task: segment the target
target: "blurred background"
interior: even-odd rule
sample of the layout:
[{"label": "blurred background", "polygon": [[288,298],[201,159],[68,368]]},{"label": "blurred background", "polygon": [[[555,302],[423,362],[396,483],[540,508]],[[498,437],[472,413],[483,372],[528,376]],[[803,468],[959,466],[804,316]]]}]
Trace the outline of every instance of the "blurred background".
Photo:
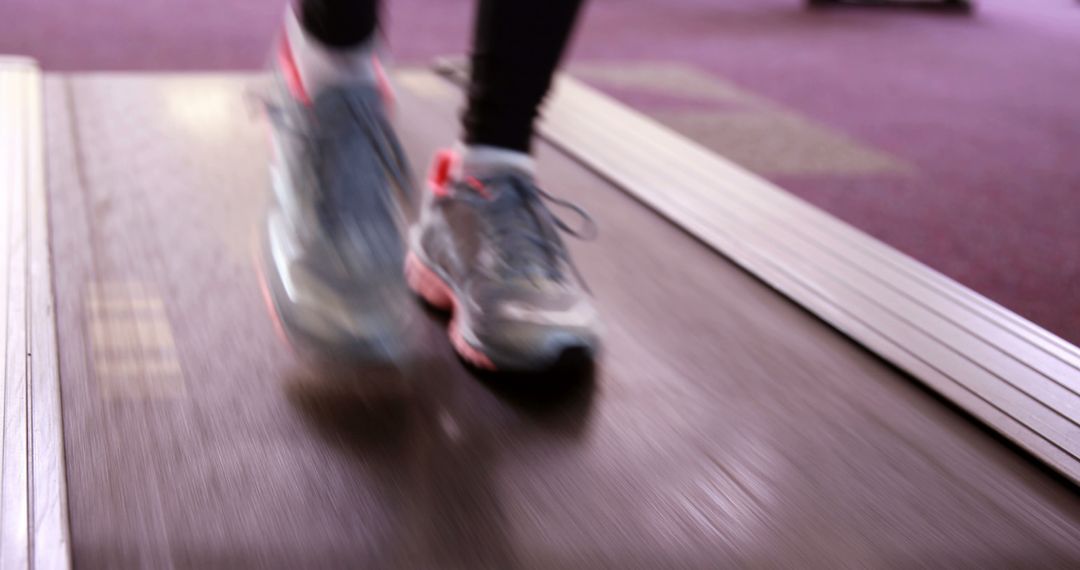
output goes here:
[{"label": "blurred background", "polygon": [[[1080,120],[1080,5],[1071,0],[978,0],[971,11],[918,6],[809,6],[797,0],[592,0],[568,63],[571,73],[1076,344],[1080,342]],[[280,0],[5,0],[0,11],[0,53],[32,54],[49,71],[108,70],[240,70],[261,68],[285,6]],[[424,65],[434,56],[463,52],[467,46],[472,2],[465,0],[387,0],[387,32],[397,63]]]}]

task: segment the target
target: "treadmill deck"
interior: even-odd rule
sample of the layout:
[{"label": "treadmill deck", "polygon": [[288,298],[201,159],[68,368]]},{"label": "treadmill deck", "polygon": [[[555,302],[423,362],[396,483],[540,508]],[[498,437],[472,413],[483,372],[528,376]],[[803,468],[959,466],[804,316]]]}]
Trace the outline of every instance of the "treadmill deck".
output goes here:
[{"label": "treadmill deck", "polygon": [[[539,170],[546,188],[587,208],[601,228],[598,242],[569,244],[607,324],[606,350],[594,373],[559,388],[523,388],[511,378],[477,378],[452,353],[441,321],[433,315],[423,335],[421,372],[403,381],[371,370],[329,375],[308,370],[281,347],[263,305],[252,263],[253,238],[267,188],[265,125],[243,97],[258,75],[53,75],[45,85],[47,173],[73,563],[84,568],[152,567],[695,568],[738,566],[837,567],[984,566],[996,563],[1059,568],[1080,564],[1080,499],[1074,489],[927,390],[546,143],[538,146]],[[424,86],[441,80],[424,71],[405,71],[400,82],[399,132],[421,180],[427,158],[456,136],[457,100]]]}]

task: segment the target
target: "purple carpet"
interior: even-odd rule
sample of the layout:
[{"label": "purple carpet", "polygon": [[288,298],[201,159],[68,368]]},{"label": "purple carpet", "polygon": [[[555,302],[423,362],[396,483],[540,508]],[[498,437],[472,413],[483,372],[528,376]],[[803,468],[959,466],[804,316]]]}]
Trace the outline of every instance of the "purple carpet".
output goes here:
[{"label": "purple carpet", "polygon": [[[796,0],[595,0],[589,9],[573,55],[576,62],[613,66],[649,62],[682,63],[828,128],[907,167],[901,172],[763,172],[777,183],[1075,343],[1080,343],[1080,58],[1080,5],[1070,0],[982,0],[971,16],[932,10],[855,8],[808,10]],[[5,0],[0,7],[0,52],[35,55],[48,70],[137,70],[242,69],[260,67],[283,10],[284,2],[199,0]],[[421,62],[434,55],[464,51],[472,2],[461,0],[402,0],[388,2],[388,34],[399,61]],[[655,93],[640,86],[610,92],[655,115],[723,103]]]}]

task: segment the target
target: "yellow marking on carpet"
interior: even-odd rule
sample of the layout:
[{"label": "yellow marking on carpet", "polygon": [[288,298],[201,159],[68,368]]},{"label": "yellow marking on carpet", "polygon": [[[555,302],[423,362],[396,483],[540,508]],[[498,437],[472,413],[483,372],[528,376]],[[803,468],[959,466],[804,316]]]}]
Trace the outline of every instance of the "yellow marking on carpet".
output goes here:
[{"label": "yellow marking on carpet", "polygon": [[668,62],[596,63],[572,65],[571,74],[602,89],[605,87],[697,101],[693,108],[659,104],[643,111],[668,127],[748,169],[762,175],[827,175],[850,176],[884,174],[909,175],[916,171],[914,166],[900,158],[887,153],[771,100],[762,97],[688,64]]},{"label": "yellow marking on carpet", "polygon": [[608,64],[586,63],[572,65],[569,69],[571,75],[587,82],[603,86],[617,87],[669,95],[674,95],[730,103],[755,104],[760,99],[730,83],[717,78],[690,65],[674,62],[634,62]]},{"label": "yellow marking on carpet", "polygon": [[86,322],[93,362],[93,369],[101,392],[109,398],[170,398],[182,396],[186,392],[183,371],[176,349],[175,338],[165,308],[163,299],[152,284],[135,281],[117,281],[92,284],[86,291],[85,302]]},{"label": "yellow marking on carpet", "polygon": [[764,111],[742,112],[663,111],[651,113],[656,120],[751,171],[769,175],[853,175],[908,172],[912,169],[901,160],[861,144],[840,132],[826,128],[798,115]]}]

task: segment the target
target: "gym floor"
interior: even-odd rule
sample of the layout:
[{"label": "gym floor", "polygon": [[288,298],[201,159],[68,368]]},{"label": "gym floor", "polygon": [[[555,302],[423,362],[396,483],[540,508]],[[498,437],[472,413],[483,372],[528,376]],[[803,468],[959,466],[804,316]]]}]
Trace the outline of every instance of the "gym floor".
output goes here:
[{"label": "gym floor", "polygon": [[[930,9],[841,7],[808,9],[799,0],[592,0],[572,55],[571,71],[609,93],[1071,341],[1080,344],[1080,169],[1074,150],[1080,147],[1080,6],[1069,0],[979,0],[973,14]],[[49,70],[240,70],[260,68],[284,7],[283,1],[158,0],[134,3],[119,0],[6,0],[0,10],[0,52],[33,55]],[[388,0],[387,32],[397,60],[419,64],[436,55],[462,52],[468,43],[470,0]]]}]

